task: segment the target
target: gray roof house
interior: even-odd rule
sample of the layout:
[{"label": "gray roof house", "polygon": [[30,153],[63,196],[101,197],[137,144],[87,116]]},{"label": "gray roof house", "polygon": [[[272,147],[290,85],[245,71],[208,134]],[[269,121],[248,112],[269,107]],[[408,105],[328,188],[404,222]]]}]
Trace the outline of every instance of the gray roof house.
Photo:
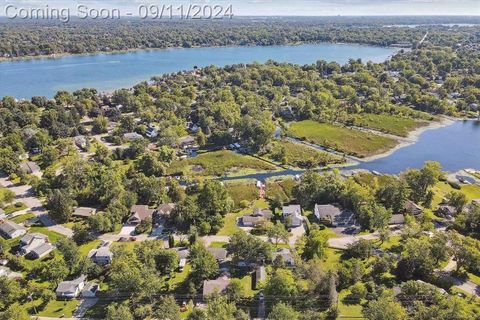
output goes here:
[{"label": "gray roof house", "polygon": [[95,208],[87,207],[76,207],[72,215],[77,217],[86,218],[87,218],[97,213]]},{"label": "gray roof house", "polygon": [[318,220],[333,227],[336,227],[345,224],[346,220],[346,214],[339,206],[331,204],[322,205],[316,204],[314,208],[314,214]]},{"label": "gray roof house", "polygon": [[31,250],[28,255],[30,257],[33,259],[39,259],[47,255],[55,249],[55,247],[49,243],[44,243],[40,245]]},{"label": "gray roof house", "polygon": [[391,225],[400,225],[405,224],[405,216],[402,214],[393,214],[390,219],[388,224]]},{"label": "gray roof house", "polygon": [[264,221],[269,221],[273,216],[273,215],[271,210],[265,209],[255,208],[252,214],[243,216],[241,219],[241,224],[246,227],[252,227],[259,223],[263,222]]},{"label": "gray roof house", "polygon": [[59,283],[56,290],[56,294],[57,298],[70,299],[72,299],[78,296],[84,287],[85,286],[86,276],[83,275],[78,278],[70,281],[64,281]]},{"label": "gray roof house", "polygon": [[36,248],[46,243],[48,243],[48,238],[46,235],[39,233],[32,233],[24,235],[20,241],[21,247],[21,252],[23,255],[27,255]]},{"label": "gray roof house", "polygon": [[147,205],[133,205],[130,210],[131,215],[128,219],[127,222],[130,224],[134,225],[138,224],[142,221],[149,217],[152,218],[152,216],[155,210],[154,209],[150,209]]},{"label": "gray roof house", "polygon": [[190,252],[188,248],[175,248],[176,251],[179,259],[187,259],[189,256]]},{"label": "gray roof house", "polygon": [[95,263],[99,265],[106,265],[111,264],[111,263],[113,259],[113,254],[108,247],[104,246],[100,247],[101,248],[91,250],[88,255],[92,260]]},{"label": "gray roof house", "polygon": [[301,206],[299,205],[290,205],[288,206],[283,206],[282,212],[282,216],[287,225],[287,227],[297,227],[301,226],[303,221],[303,217],[301,214]]},{"label": "gray roof house", "polygon": [[144,138],[141,135],[135,132],[124,133],[123,138],[127,141],[133,141],[138,140]]},{"label": "gray roof house", "polygon": [[37,163],[32,161],[27,161],[29,162],[21,163],[19,166],[21,171],[22,171],[28,174],[32,174],[41,172],[41,170]]},{"label": "gray roof house", "polygon": [[222,248],[207,248],[207,249],[217,260],[218,261],[222,261],[226,260],[228,253],[226,249]]},{"label": "gray roof house", "polygon": [[291,254],[291,250],[286,248],[282,248],[282,249],[277,250],[277,252],[273,253],[272,260],[274,261],[280,259],[281,259],[286,267],[295,267],[295,260],[292,253]]},{"label": "gray roof house", "polygon": [[17,238],[17,237],[25,235],[27,231],[25,227],[19,225],[11,221],[6,220],[2,220],[1,222],[0,220],[0,235],[6,239],[10,239]]},{"label": "gray roof house", "polygon": [[404,208],[406,212],[413,215],[417,215],[422,214],[423,210],[419,205],[410,200],[406,200],[408,201],[405,201]]},{"label": "gray roof house", "polygon": [[212,294],[216,293],[221,294],[225,292],[230,282],[230,278],[224,276],[214,280],[205,280],[203,283],[203,297],[205,298]]}]

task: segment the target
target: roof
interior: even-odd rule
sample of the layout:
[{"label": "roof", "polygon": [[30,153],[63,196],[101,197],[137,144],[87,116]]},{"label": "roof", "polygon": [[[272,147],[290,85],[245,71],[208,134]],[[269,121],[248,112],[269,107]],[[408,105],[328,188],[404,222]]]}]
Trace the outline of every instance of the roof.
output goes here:
[{"label": "roof", "polygon": [[283,206],[282,213],[284,215],[290,215],[301,214],[301,206],[299,205],[291,205],[287,206]]},{"label": "roof", "polygon": [[175,203],[167,203],[159,205],[157,209],[157,213],[164,215],[169,215],[171,212],[175,207]]},{"label": "roof", "polygon": [[184,259],[188,258],[190,252],[188,248],[176,248],[174,249],[178,252],[177,253],[179,259]]},{"label": "roof", "polygon": [[315,207],[315,214],[318,214],[319,219],[320,218],[330,218],[333,220],[335,216],[341,215],[342,211],[339,207],[331,204],[321,205],[316,204]]},{"label": "roof", "polygon": [[451,214],[455,214],[456,212],[456,211],[455,207],[448,205],[441,205],[437,208],[441,211],[444,212]]},{"label": "roof", "polygon": [[17,224],[14,222],[7,220],[2,220],[4,221],[0,221],[0,232],[5,234],[9,236],[12,236],[15,231],[22,230],[26,231],[26,228]]},{"label": "roof", "polygon": [[179,139],[179,143],[182,144],[194,143],[195,141],[195,137],[188,135],[190,136],[186,136]]},{"label": "roof", "polygon": [[222,248],[207,248],[208,251],[218,260],[225,260],[227,257],[228,253],[226,249]]},{"label": "roof", "polygon": [[134,140],[141,139],[142,137],[141,135],[135,132],[128,132],[130,133],[126,133],[122,136],[126,139],[129,140]]},{"label": "roof", "polygon": [[44,234],[38,233],[30,233],[23,236],[20,241],[25,244],[29,244],[30,243],[34,240],[37,239],[44,240],[48,240],[48,236]]},{"label": "roof", "polygon": [[410,200],[406,200],[404,206],[405,210],[412,212],[419,210],[422,211],[422,208],[417,204]]},{"label": "roof", "polygon": [[95,208],[85,207],[76,207],[74,210],[73,214],[74,216],[85,217],[89,217],[95,214],[96,213],[96,209]]},{"label": "roof", "polygon": [[20,164],[20,168],[21,170],[26,172],[27,173],[33,173],[40,172],[40,168],[37,163],[32,161],[27,161],[29,162],[22,163]]},{"label": "roof", "polygon": [[133,205],[130,210],[131,214],[140,220],[145,220],[145,218],[150,217],[151,217],[154,211],[155,210],[151,209],[146,205]]},{"label": "roof", "polygon": [[20,273],[15,272],[11,271],[8,267],[0,266],[0,278],[1,276],[5,276],[8,278],[13,279],[22,278],[22,274]]},{"label": "roof", "polygon": [[99,248],[94,251],[93,255],[97,257],[112,257],[113,255],[113,254],[109,248],[104,246]]},{"label": "roof", "polygon": [[39,257],[51,251],[55,248],[54,246],[48,243],[44,243],[40,245],[31,250],[30,253],[33,253]]},{"label": "roof", "polygon": [[402,214],[393,214],[390,219],[389,222],[390,225],[400,224],[404,224],[405,222],[405,216]]},{"label": "roof", "polygon": [[205,280],[203,283],[203,295],[206,296],[216,293],[223,293],[226,289],[230,282],[229,278],[224,276],[214,280]]},{"label": "roof", "polygon": [[256,216],[260,217],[271,218],[273,215],[271,210],[267,209],[255,208],[251,216]]},{"label": "roof", "polygon": [[294,264],[295,262],[294,258],[290,250],[291,249],[283,248],[278,250],[276,251],[278,252],[273,253],[273,260],[280,256],[282,257],[284,262],[288,264]]},{"label": "roof", "polygon": [[76,279],[69,281],[64,281],[59,283],[56,290],[56,294],[61,293],[75,292],[80,284],[86,280],[86,276],[82,275]]}]

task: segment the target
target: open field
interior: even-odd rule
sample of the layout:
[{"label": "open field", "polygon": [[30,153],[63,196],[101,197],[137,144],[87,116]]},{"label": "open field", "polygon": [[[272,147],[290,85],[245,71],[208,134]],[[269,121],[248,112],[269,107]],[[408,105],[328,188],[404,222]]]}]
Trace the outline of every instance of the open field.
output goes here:
[{"label": "open field", "polygon": [[218,151],[201,153],[196,157],[178,161],[174,161],[168,169],[168,173],[173,174],[181,173],[186,174],[209,176],[220,176],[230,173],[240,172],[245,169],[253,169],[259,171],[268,171],[277,169],[274,165],[247,155],[243,155],[227,150],[222,150]]},{"label": "open field", "polygon": [[75,299],[71,300],[64,300],[66,301],[53,300],[48,303],[43,310],[39,312],[39,315],[45,317],[51,317],[55,318],[64,317],[68,318],[72,316],[79,303],[79,301]]},{"label": "open field", "polygon": [[352,155],[360,157],[365,157],[383,153],[396,146],[399,143],[395,139],[366,132],[330,124],[322,123],[310,120],[295,122],[291,124],[288,130],[288,134],[296,138],[309,141],[309,142],[329,148]]},{"label": "open field", "polygon": [[241,202],[246,201],[250,203],[258,199],[259,195],[259,191],[254,183],[229,183],[225,185],[230,196],[234,202],[236,208],[239,208]]},{"label": "open field", "polygon": [[[434,197],[432,203],[434,207],[441,203],[446,194],[453,191],[459,191],[459,190],[454,189],[449,183],[440,181],[433,187]],[[461,192],[465,194],[468,201],[480,198],[480,186],[473,184],[469,185],[461,185]]]},{"label": "open field", "polygon": [[364,127],[380,131],[386,133],[392,134],[404,137],[408,136],[409,132],[410,132],[420,127],[428,125],[428,122],[424,121],[419,121],[409,118],[407,118],[385,114],[362,114],[355,117],[355,125],[357,126]]},{"label": "open field", "polygon": [[345,162],[345,160],[338,156],[327,152],[319,151],[301,144],[285,141],[274,141],[272,144],[272,149],[266,156],[272,160],[280,162],[284,165],[295,167],[304,168],[322,167],[331,164],[337,164]]}]

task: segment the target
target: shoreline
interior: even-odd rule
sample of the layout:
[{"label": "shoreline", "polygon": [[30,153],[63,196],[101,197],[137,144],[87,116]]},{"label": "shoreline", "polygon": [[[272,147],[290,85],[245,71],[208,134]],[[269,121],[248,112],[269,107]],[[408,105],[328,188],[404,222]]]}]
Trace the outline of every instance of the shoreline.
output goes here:
[{"label": "shoreline", "polygon": [[389,156],[395,152],[400,149],[416,143],[419,139],[422,133],[429,130],[438,129],[452,124],[456,121],[461,119],[444,116],[442,116],[438,122],[431,122],[426,126],[419,127],[410,132],[406,137],[399,137],[399,143],[394,147],[385,152],[375,155],[370,156],[363,158],[358,158],[358,162],[368,162]]}]

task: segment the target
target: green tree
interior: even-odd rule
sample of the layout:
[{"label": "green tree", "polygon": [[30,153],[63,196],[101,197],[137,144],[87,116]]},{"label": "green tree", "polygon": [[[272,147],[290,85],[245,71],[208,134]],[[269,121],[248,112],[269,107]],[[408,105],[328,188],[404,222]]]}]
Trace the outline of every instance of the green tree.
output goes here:
[{"label": "green tree", "polygon": [[402,320],[407,318],[407,314],[405,310],[400,303],[396,302],[392,297],[385,295],[381,295],[377,300],[373,300],[369,302],[363,309],[363,313],[364,317],[368,320]]},{"label": "green tree", "polygon": [[222,296],[218,296],[208,301],[207,308],[207,320],[230,320],[235,319],[234,315],[237,310],[234,304],[228,302],[227,298]]},{"label": "green tree", "polygon": [[4,312],[0,312],[0,320],[30,320],[31,318],[26,309],[26,308],[21,305],[17,303],[10,305]]},{"label": "green tree", "polygon": [[197,243],[191,246],[189,258],[192,266],[192,273],[194,280],[198,283],[206,279],[210,279],[214,277],[218,274],[219,270],[219,266],[217,260],[201,243]]},{"label": "green tree", "polygon": [[179,320],[182,318],[180,313],[180,309],[178,305],[173,296],[162,296],[155,307],[155,315],[157,319],[162,320]]},{"label": "green tree", "polygon": [[289,236],[290,234],[283,224],[279,221],[278,220],[275,224],[271,224],[267,229],[267,236],[269,239],[273,239],[274,242],[276,247],[278,246],[279,242],[289,243],[288,242]]},{"label": "green tree", "polygon": [[114,303],[109,305],[108,305],[106,309],[106,315],[105,319],[108,320],[132,320],[134,319],[129,307],[125,304],[118,304]]},{"label": "green tree", "polygon": [[204,185],[198,196],[198,207],[207,213],[207,215],[213,216],[214,215],[219,214],[223,215],[230,211],[232,207],[232,201],[226,189],[219,181],[213,180],[208,180]]},{"label": "green tree", "polygon": [[246,296],[245,288],[244,285],[240,279],[232,279],[228,285],[226,290],[226,294],[229,300],[230,301],[237,302],[239,301]]},{"label": "green tree", "polygon": [[272,309],[268,316],[268,319],[273,320],[295,320],[299,319],[299,314],[290,306],[284,303],[277,303]]},{"label": "green tree", "polygon": [[68,222],[73,212],[73,206],[76,204],[69,192],[65,190],[58,189],[54,189],[48,197],[47,200],[47,208],[49,211],[49,216],[58,223],[63,223]]},{"label": "green tree", "polygon": [[265,292],[266,296],[275,297],[280,297],[277,299],[288,301],[289,297],[294,296],[298,291],[296,285],[296,281],[291,271],[286,269],[277,269],[271,278],[268,282],[265,288]]},{"label": "green tree", "polygon": [[326,253],[326,249],[328,248],[327,238],[325,234],[319,230],[312,230],[305,238],[305,244],[303,250],[303,257],[308,260],[310,259],[317,258],[323,259]]}]

